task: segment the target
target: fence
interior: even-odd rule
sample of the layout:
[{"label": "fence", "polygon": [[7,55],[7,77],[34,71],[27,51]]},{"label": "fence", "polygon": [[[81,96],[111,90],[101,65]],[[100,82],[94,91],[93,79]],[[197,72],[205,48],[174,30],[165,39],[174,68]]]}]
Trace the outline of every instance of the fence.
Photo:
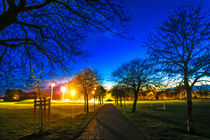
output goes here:
[{"label": "fence", "polygon": [[36,97],[35,96],[34,103],[34,111],[35,121],[37,118],[37,106],[39,110],[39,119],[40,127],[40,131],[43,131],[44,129],[44,123],[46,123],[47,121],[48,130],[50,126],[50,116],[51,104],[50,97],[47,101],[46,98],[41,99],[43,98],[36,99],[38,98]]}]

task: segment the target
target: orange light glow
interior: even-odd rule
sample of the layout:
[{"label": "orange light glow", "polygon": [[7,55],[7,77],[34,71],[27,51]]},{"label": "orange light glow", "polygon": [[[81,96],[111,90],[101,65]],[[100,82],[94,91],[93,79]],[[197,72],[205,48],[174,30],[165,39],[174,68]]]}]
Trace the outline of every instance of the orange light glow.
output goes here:
[{"label": "orange light glow", "polygon": [[73,89],[71,92],[72,97],[73,96],[75,95],[75,91]]},{"label": "orange light glow", "polygon": [[51,87],[55,87],[55,83],[51,83]]},{"label": "orange light glow", "polygon": [[66,91],[66,87],[62,86],[64,87],[61,87],[61,91],[64,92]]},{"label": "orange light glow", "polygon": [[64,94],[66,90],[66,87],[62,86],[64,87],[61,87],[61,91],[63,92],[63,102],[65,102],[64,98]]}]

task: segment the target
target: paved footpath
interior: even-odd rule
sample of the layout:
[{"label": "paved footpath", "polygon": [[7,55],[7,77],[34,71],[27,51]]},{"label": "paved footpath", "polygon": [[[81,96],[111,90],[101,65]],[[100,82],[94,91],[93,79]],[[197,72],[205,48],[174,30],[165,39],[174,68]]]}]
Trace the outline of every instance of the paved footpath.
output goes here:
[{"label": "paved footpath", "polygon": [[92,121],[89,124],[82,134],[78,139],[79,140],[145,140],[145,139],[135,127],[112,105],[110,103],[109,105],[105,105]]}]

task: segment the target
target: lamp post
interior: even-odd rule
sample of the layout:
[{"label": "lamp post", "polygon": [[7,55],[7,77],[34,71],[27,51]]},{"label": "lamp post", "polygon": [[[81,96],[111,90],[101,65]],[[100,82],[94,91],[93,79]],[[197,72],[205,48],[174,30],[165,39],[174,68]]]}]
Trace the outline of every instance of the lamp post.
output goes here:
[{"label": "lamp post", "polygon": [[63,92],[63,103],[64,101],[64,94],[66,90],[66,87],[62,86],[64,87],[61,87],[61,91]]},{"label": "lamp post", "polygon": [[53,97],[53,87],[55,87],[55,84],[53,80],[51,83],[51,90],[50,101],[52,101]]}]

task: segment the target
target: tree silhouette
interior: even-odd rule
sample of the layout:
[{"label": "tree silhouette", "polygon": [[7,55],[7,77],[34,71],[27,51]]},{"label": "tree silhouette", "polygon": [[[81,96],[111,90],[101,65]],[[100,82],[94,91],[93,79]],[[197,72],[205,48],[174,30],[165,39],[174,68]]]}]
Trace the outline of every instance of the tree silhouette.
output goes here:
[{"label": "tree silhouette", "polygon": [[32,76],[32,78],[29,84],[23,86],[26,88],[30,90],[34,90],[34,98],[35,100],[38,96],[38,98],[42,98],[46,97],[46,93],[44,89],[42,89],[45,85],[45,84],[47,81],[48,80],[44,81],[41,79],[41,75],[43,71],[39,71],[39,73],[35,72],[33,66],[32,67],[32,72],[31,70]]},{"label": "tree silhouette", "polygon": [[118,100],[120,92],[118,86],[119,85],[115,85],[111,90],[112,97],[113,95],[115,98],[115,103],[118,104]]},{"label": "tree silhouette", "polygon": [[111,90],[112,96],[114,96],[117,101],[117,105],[118,103],[118,97],[120,100],[120,105],[122,108],[122,98],[124,97],[125,99],[127,88],[125,86],[119,85],[115,85]]},{"label": "tree silhouette", "polygon": [[187,95],[187,106],[188,114],[187,112],[188,126],[188,133],[195,133],[193,122],[192,97],[191,95],[193,86],[200,80],[206,80],[201,77],[209,76],[209,66],[210,62],[209,47],[209,38],[210,32],[209,27],[210,23],[207,17],[207,13],[202,9],[200,5],[186,4],[173,9],[172,13],[160,26],[156,27],[154,32],[145,40],[144,46],[148,48],[148,53],[150,54],[150,58],[156,63],[156,70],[164,74],[164,73],[169,77],[177,79],[180,83],[180,81],[184,84]]},{"label": "tree silhouette", "polygon": [[140,59],[135,59],[127,63],[123,64],[114,71],[113,70],[112,76],[117,83],[128,86],[133,92],[134,96],[134,101],[132,109],[132,112],[135,112],[136,110],[136,106],[138,98],[138,94],[143,88],[148,86],[150,83],[150,72],[148,63],[146,63],[146,60]]},{"label": "tree silhouette", "polygon": [[[70,63],[76,61],[86,54],[79,45],[82,40],[87,36],[87,32],[97,29],[101,31],[108,31],[123,36],[124,30],[122,30],[126,25],[128,19],[127,10],[123,8],[120,0],[81,0],[77,1],[73,0],[44,0],[40,1],[28,0],[3,0],[0,4],[0,76],[7,74],[7,77],[13,78],[21,74],[26,74],[30,73],[28,69],[33,64],[35,69],[38,68],[44,67],[46,73],[51,73],[57,69],[61,69],[64,71],[69,71]],[[12,69],[7,69],[4,67],[12,67]],[[13,75],[12,76],[12,72],[17,74]],[[10,62],[11,58],[13,62]]]},{"label": "tree silhouette", "polygon": [[97,86],[95,93],[94,97],[95,96],[97,96],[101,105],[103,103],[103,99],[106,94],[106,91],[102,85],[98,85],[100,86]]},{"label": "tree silhouette", "polygon": [[88,114],[89,112],[89,108],[88,99],[89,101],[88,97],[90,93],[91,95],[93,88],[97,85],[99,80],[98,75],[95,70],[90,67],[89,67],[85,69],[80,70],[82,71],[78,73],[77,74],[75,78],[74,76],[73,82],[75,83],[82,93],[83,94],[85,103],[84,104],[84,112],[85,110]]}]

